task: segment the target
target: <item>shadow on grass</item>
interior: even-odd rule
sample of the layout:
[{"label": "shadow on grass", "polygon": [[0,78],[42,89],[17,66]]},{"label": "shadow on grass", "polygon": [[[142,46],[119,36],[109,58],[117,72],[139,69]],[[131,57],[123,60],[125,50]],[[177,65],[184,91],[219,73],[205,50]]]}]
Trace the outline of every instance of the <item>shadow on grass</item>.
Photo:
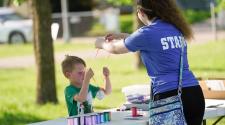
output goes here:
[{"label": "shadow on grass", "polygon": [[38,122],[46,120],[46,119],[38,117],[38,116],[33,115],[25,113],[17,113],[5,112],[0,114],[3,114],[0,117],[0,125],[23,125],[31,123]]}]

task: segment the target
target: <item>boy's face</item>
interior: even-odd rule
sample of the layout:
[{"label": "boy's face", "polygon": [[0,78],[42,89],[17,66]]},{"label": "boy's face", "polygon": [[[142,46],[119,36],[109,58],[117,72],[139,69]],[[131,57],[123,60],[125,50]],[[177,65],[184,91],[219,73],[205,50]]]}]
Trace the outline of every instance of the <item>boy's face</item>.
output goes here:
[{"label": "boy's face", "polygon": [[84,79],[85,71],[85,66],[82,64],[74,64],[74,67],[71,73],[70,71],[68,74],[68,78],[70,81],[71,82],[74,84],[82,85]]}]

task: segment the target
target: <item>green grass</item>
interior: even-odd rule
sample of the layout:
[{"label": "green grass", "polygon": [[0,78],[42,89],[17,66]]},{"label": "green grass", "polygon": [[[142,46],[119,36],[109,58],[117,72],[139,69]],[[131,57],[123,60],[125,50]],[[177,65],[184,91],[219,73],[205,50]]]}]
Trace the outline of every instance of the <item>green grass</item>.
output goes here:
[{"label": "green grass", "polygon": [[[56,66],[57,89],[59,104],[55,105],[53,104],[49,104],[42,106],[35,104],[36,87],[35,68],[33,67],[27,68],[5,69],[0,69],[0,82],[1,80],[0,89],[0,125],[22,125],[24,124],[67,116],[67,111],[64,99],[64,88],[68,85],[68,81],[64,78],[61,72],[60,66],[58,63]],[[126,100],[121,92],[121,88],[132,84],[149,83],[149,81],[144,68],[138,71],[133,68],[133,58],[132,54],[127,54],[129,55],[111,56],[109,58],[89,59],[86,60],[89,67],[92,67],[95,72],[95,81],[91,80],[93,84],[101,86],[103,82],[102,71],[102,66],[108,66],[111,70],[111,76],[113,87],[113,93],[102,101],[95,101],[94,104],[95,110],[99,110],[117,107],[122,105]],[[225,41],[223,42],[212,42],[205,44],[193,44],[189,46],[189,56],[190,66],[194,73],[198,76],[210,77],[211,76],[220,77],[225,76],[225,56],[223,55],[225,52],[224,45],[225,47]],[[211,124],[214,120],[211,120],[207,123]],[[221,125],[225,123],[224,119],[221,124],[217,125]]]},{"label": "green grass", "polygon": [[[9,57],[17,56],[21,56],[32,55],[34,53],[33,44],[31,43],[27,44],[14,44],[10,45],[6,44],[1,44],[0,47],[0,58]],[[55,52],[71,51],[80,50],[85,50],[93,48],[93,45],[89,43],[85,42],[83,43],[81,42],[77,43],[73,42],[69,43],[55,42],[54,45]]]},{"label": "green grass", "polygon": [[225,77],[225,48],[224,50],[225,45],[225,41],[222,41],[218,42],[210,42],[205,44],[197,45],[193,45],[189,46],[189,52],[188,50],[189,56],[189,63],[191,68],[197,76],[206,77],[204,78],[211,77]]}]

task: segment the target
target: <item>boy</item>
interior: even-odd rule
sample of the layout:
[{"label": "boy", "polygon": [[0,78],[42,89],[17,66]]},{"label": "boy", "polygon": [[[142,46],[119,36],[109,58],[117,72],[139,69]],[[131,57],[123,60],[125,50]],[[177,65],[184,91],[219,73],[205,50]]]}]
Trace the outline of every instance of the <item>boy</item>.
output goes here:
[{"label": "boy", "polygon": [[104,88],[96,87],[90,84],[90,80],[94,75],[94,74],[91,68],[86,68],[86,64],[84,60],[78,57],[74,56],[66,56],[65,60],[62,63],[62,69],[65,77],[70,81],[70,85],[65,88],[65,97],[68,110],[69,116],[72,116],[80,114],[89,113],[93,112],[92,103],[93,98],[97,97],[99,100],[103,99],[104,95],[109,95],[111,92],[111,83],[109,77],[110,73],[108,68],[106,67],[103,68],[103,73],[105,81],[105,86]]}]

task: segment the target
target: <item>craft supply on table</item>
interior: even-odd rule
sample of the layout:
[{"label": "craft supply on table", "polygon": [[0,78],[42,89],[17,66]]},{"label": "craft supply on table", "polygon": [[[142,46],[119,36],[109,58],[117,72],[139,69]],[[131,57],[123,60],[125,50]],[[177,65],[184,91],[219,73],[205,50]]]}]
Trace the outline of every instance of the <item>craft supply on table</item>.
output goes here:
[{"label": "craft supply on table", "polygon": [[111,120],[111,112],[104,112],[100,113],[94,113],[86,114],[82,115],[74,116],[67,118],[67,121],[68,125],[93,125],[102,124],[108,122],[112,121]]},{"label": "craft supply on table", "polygon": [[137,108],[138,107],[132,107],[131,110],[131,115],[126,116],[125,119],[128,120],[141,120],[143,117],[143,115],[139,114],[139,112]]}]

